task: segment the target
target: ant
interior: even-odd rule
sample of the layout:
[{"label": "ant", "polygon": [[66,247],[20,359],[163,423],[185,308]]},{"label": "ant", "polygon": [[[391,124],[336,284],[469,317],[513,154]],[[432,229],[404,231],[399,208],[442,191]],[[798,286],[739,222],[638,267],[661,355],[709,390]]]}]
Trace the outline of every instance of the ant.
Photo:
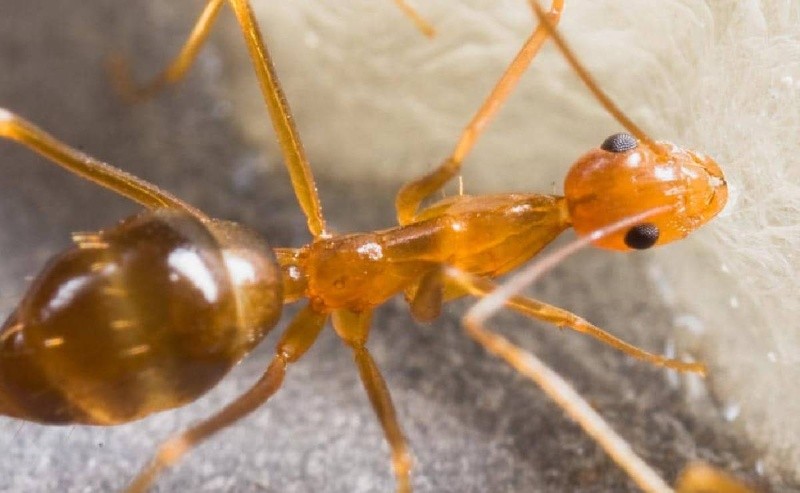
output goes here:
[{"label": "ant", "polygon": [[[516,294],[517,289],[576,249],[591,243],[602,248],[625,251],[648,248],[683,238],[716,215],[726,202],[726,183],[713,159],[649,137],[612,104],[571,52],[555,28],[565,0],[553,0],[548,13],[532,2],[539,24],[464,132],[452,155],[429,174],[402,187],[396,201],[399,227],[361,234],[337,235],[328,233],[313,178],[267,50],[247,0],[228,0],[243,32],[298,199],[314,241],[300,249],[273,248],[244,226],[213,218],[155,186],[70,148],[12,112],[0,109],[0,135],[29,147],[70,171],[137,202],[149,209],[103,231],[72,236],[76,245],[54,258],[34,281],[0,331],[0,412],[16,418],[45,423],[119,424],[191,402],[210,389],[269,332],[279,318],[283,304],[308,299],[280,338],[274,358],[258,382],[217,414],[162,444],[154,460],[136,477],[129,491],[145,491],[158,475],[202,441],[263,405],[281,386],[287,368],[309,349],[330,317],[337,335],[351,348],[363,382],[390,446],[398,491],[410,491],[411,458],[386,385],[366,346],[372,309],[396,293],[404,292],[415,318],[425,321],[438,317],[443,302],[469,294],[482,299],[467,315],[465,327],[475,340],[538,383],[611,454],[639,486],[648,491],[670,490],[568,386],[531,355],[483,327],[483,320],[501,306],[589,335],[630,355],[656,365],[688,372],[705,373],[703,364],[668,359],[634,347],[566,311]],[[564,196],[525,194],[451,197],[423,207],[423,202],[455,176],[477,138],[548,38],[553,40],[599,101],[631,133],[615,134],[579,160],[567,175]],[[582,239],[522,272],[530,278],[498,288],[489,280],[520,267],[571,225]],[[717,491],[746,491],[722,473],[698,466],[688,469],[678,489],[695,492],[707,482]],[[210,0],[186,46],[203,41],[216,18],[205,13],[221,8],[222,0]],[[190,66],[197,49],[182,52],[171,66]]]}]

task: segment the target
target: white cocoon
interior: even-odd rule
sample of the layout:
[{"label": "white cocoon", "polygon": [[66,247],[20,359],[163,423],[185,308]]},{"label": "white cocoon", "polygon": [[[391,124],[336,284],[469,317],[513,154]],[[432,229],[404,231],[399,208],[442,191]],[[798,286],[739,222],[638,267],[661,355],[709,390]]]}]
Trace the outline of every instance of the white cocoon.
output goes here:
[{"label": "white cocoon", "polygon": [[[767,465],[800,476],[800,394],[794,390],[800,378],[800,325],[798,321],[800,168],[796,162],[800,149],[800,8],[796,0],[568,0],[560,29],[603,86],[630,116],[654,136],[713,155],[722,166],[730,184],[731,200],[723,215],[691,239],[653,254],[652,272],[668,303],[675,307],[676,338],[710,364],[712,375],[709,382],[730,416],[764,452]],[[389,0],[352,0],[345,2],[299,0],[292,2],[257,2],[256,6],[315,172],[348,180],[384,180],[398,184],[430,168],[451,151],[459,133],[528,34],[534,21],[525,0],[415,2],[421,13],[437,27],[438,35],[426,40]],[[560,192],[562,178],[574,158],[622,128],[606,115],[551,46],[546,47],[465,164],[464,182],[467,193],[490,190]],[[263,131],[264,114],[248,65],[242,65],[239,112],[244,130],[271,146],[272,137]]]}]

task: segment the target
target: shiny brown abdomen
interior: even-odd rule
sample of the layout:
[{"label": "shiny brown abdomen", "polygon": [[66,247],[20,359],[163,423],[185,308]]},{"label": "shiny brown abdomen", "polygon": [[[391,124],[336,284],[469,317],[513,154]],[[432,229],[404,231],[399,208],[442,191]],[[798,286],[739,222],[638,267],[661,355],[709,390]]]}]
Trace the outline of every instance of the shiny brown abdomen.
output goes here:
[{"label": "shiny brown abdomen", "polygon": [[154,412],[179,406],[197,398],[220,380],[272,327],[281,313],[281,286],[278,268],[266,243],[241,227],[221,222],[204,223],[186,214],[158,210],[131,217],[116,227],[96,234],[76,236],[76,245],[52,259],[33,284],[0,331],[0,413],[44,423],[82,423],[108,425],[134,420]]}]

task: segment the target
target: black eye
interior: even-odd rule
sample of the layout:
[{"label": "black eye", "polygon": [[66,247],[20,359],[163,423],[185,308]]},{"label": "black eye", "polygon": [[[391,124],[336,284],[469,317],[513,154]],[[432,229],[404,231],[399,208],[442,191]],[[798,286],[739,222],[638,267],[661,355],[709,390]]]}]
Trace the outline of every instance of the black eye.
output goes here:
[{"label": "black eye", "polygon": [[600,147],[601,149],[609,152],[620,153],[636,148],[638,145],[637,139],[633,136],[627,133],[619,133],[612,135],[605,140]]},{"label": "black eye", "polygon": [[625,235],[624,241],[627,246],[633,249],[641,250],[650,248],[657,242],[660,233],[658,227],[652,223],[645,223],[631,228]]}]

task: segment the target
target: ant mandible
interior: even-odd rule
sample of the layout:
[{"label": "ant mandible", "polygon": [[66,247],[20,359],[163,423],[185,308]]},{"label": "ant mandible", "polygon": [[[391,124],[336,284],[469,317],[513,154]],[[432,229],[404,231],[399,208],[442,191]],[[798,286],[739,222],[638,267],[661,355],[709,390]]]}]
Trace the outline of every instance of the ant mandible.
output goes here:
[{"label": "ant mandible", "polygon": [[[465,130],[452,155],[431,173],[404,186],[395,200],[399,227],[361,234],[333,235],[327,231],[313,177],[267,50],[247,0],[229,0],[243,33],[297,196],[314,240],[302,249],[273,248],[242,225],[215,219],[151,184],[72,149],[8,110],[0,110],[0,136],[23,144],[74,173],[140,203],[149,210],[122,221],[118,226],[92,234],[74,235],[75,245],[50,261],[2,327],[0,354],[0,412],[13,417],[45,423],[119,424],[191,402],[211,388],[270,331],[280,316],[282,305],[307,298],[308,303],[289,324],[264,375],[255,385],[212,417],[163,443],[153,461],[133,481],[129,491],[145,491],[159,473],[201,442],[259,407],[280,388],[287,368],[307,352],[330,317],[337,334],[352,350],[363,382],[390,446],[398,491],[410,491],[411,458],[385,383],[366,346],[372,309],[403,291],[415,318],[426,321],[438,316],[443,302],[469,294],[495,305],[472,314],[465,327],[475,340],[545,387],[558,381],[529,354],[481,327],[483,318],[500,306],[589,335],[634,357],[678,371],[705,373],[703,364],[669,359],[634,347],[569,312],[510,292],[500,298],[490,279],[520,267],[571,225],[585,243],[620,251],[648,248],[683,238],[716,215],[726,203],[726,184],[717,163],[706,156],[649,138],[604,95],[555,30],[565,0],[553,0],[548,14],[533,2],[539,24]],[[423,208],[423,201],[456,175],[478,137],[548,38],[552,39],[600,102],[630,133],[614,135],[578,160],[567,175],[564,196],[525,194],[450,197]],[[183,77],[212,26],[224,0],[210,0],[179,56],[155,83],[132,92],[144,97]],[[662,492],[667,486],[600,437],[614,434],[610,429],[592,434],[642,488]],[[720,491],[737,491],[722,473],[695,468],[687,473],[685,492],[708,480]],[[576,396],[556,400],[587,429],[592,427]]]}]

